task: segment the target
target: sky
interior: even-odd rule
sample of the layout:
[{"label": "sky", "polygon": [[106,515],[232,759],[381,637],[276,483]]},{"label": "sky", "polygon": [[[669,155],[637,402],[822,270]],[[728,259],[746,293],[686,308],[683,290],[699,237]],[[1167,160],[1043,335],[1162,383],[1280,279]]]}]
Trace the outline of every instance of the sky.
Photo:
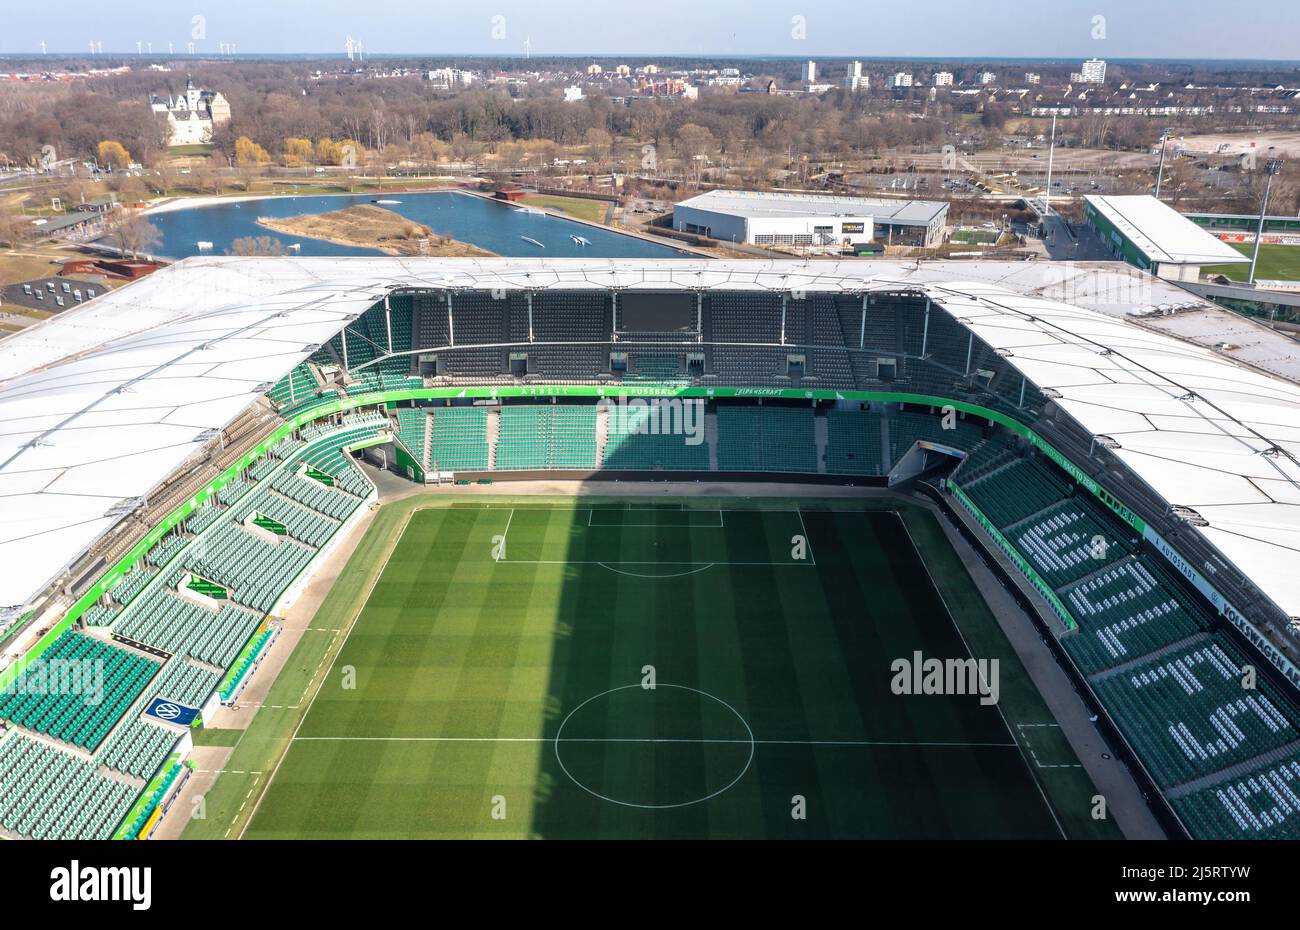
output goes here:
[{"label": "sky", "polygon": [[95,39],[107,54],[135,53],[137,42],[153,44],[153,53],[183,52],[192,40],[198,53],[218,53],[223,43],[233,43],[238,54],[342,53],[349,34],[370,54],[520,55],[528,43],[533,55],[703,55],[1001,58],[1143,58],[1300,60],[1300,2],[1293,0],[979,0],[630,0],[460,0],[145,0],[0,0],[0,54],[36,54],[43,40],[50,52],[85,52]]}]

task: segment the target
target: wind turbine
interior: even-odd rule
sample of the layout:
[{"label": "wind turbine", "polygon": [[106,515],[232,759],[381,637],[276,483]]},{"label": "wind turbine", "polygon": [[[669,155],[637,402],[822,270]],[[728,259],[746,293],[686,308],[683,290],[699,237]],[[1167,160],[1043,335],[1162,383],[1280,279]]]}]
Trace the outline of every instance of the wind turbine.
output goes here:
[{"label": "wind turbine", "polygon": [[46,55],[46,48],[47,48],[45,40],[41,40],[40,45],[42,55]]}]

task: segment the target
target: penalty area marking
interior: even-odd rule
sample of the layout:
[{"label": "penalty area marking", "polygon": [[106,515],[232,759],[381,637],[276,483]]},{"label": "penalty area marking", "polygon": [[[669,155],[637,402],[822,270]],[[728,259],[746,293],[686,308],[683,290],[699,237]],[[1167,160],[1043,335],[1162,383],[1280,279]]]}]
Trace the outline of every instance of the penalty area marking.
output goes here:
[{"label": "penalty area marking", "polygon": [[696,574],[713,567],[715,563],[706,563],[696,568],[684,571],[662,574],[651,574],[629,571],[617,568],[603,562],[595,563],[612,572],[629,576],[647,579],[674,578]]},{"label": "penalty area marking", "polygon": [[1025,732],[1026,729],[1055,729],[1059,731],[1060,727],[1058,723],[1035,723],[1029,724],[1017,723],[1016,727],[1022,740],[1034,763],[1039,769],[1067,769],[1072,768],[1079,769],[1083,766],[1079,763],[1045,763],[1040,760],[1033,744]]},{"label": "penalty area marking", "polygon": [[[712,567],[779,567],[783,566],[816,567],[816,560],[801,509],[759,509],[688,508],[683,505],[680,510],[665,508],[576,508],[588,510],[587,528],[715,529],[726,529],[725,516],[726,512],[761,514],[777,513],[794,514],[798,517],[801,533],[809,557],[805,560],[783,562],[765,561],[707,561],[618,560],[525,559],[493,558],[494,562],[505,564],[548,565],[594,565],[625,575],[652,579],[678,577],[694,574]],[[644,511],[674,513],[717,513],[719,524],[694,524],[624,523],[592,524],[593,514],[599,510],[617,513]],[[692,566],[692,570],[666,574],[646,574],[629,571],[621,571],[615,567],[624,565]],[[508,535],[516,508],[511,508],[502,537],[502,552],[508,552]],[[548,508],[524,508],[545,512]],[[551,510],[563,510],[568,508],[549,508]]]},{"label": "penalty area marking", "polygon": [[596,565],[606,567],[613,565],[657,565],[680,566],[712,566],[769,567],[816,567],[811,560],[805,561],[774,562],[762,561],[713,561],[709,562],[691,561],[629,560],[619,561],[574,560],[566,559],[542,560],[512,559],[498,559],[493,561],[503,564],[554,565]]},{"label": "penalty area marking", "polygon": [[[724,511],[720,509],[711,509],[701,508],[687,509],[683,507],[679,510],[651,508],[626,509],[594,508],[588,509],[588,528],[652,528],[675,529],[726,529]],[[652,512],[676,514],[687,513],[716,514],[718,518],[717,524],[673,523],[640,522],[636,523],[623,522],[599,523],[592,522],[596,512],[605,512],[621,514],[635,512]]]}]

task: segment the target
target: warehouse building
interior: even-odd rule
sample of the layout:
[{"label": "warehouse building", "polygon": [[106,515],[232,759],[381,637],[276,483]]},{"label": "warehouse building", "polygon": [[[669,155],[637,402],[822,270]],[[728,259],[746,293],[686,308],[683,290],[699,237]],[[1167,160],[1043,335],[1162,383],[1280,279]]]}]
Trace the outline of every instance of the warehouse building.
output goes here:
[{"label": "warehouse building", "polygon": [[1106,196],[1089,195],[1085,197],[1085,219],[1117,258],[1168,280],[1197,281],[1203,265],[1245,263],[1250,260],[1166,204],[1149,195]]},{"label": "warehouse building", "polygon": [[673,229],[721,240],[771,246],[831,246],[851,249],[874,241],[897,245],[931,246],[942,242],[949,204],[941,202],[826,196],[812,194],[728,191],[716,189],[674,205]]}]

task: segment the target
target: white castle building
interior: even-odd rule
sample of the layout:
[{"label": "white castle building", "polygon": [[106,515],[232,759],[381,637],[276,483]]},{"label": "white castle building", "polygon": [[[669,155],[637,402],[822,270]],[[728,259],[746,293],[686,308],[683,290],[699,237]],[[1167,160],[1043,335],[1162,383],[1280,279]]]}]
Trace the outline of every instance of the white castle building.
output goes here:
[{"label": "white castle building", "polygon": [[150,96],[150,106],[155,113],[166,115],[169,128],[169,146],[177,146],[209,143],[212,139],[215,127],[228,121],[231,117],[231,107],[222,93],[197,88],[192,80],[188,80],[184,95]]}]

